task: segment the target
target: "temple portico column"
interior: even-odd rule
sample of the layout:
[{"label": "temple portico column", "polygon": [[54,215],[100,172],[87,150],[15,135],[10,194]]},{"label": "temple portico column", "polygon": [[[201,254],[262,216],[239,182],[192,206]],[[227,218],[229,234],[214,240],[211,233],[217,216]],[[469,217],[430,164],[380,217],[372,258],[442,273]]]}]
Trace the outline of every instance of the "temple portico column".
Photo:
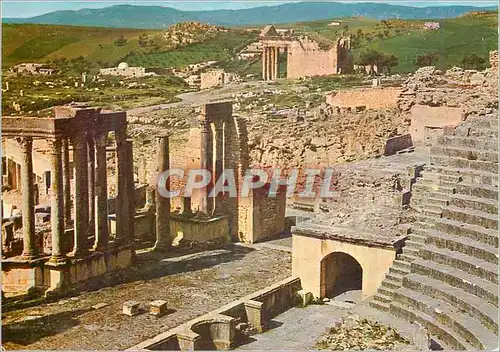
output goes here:
[{"label": "temple portico column", "polygon": [[265,80],[266,80],[266,49],[267,48],[263,47],[262,52],[262,79]]},{"label": "temple portico column", "polygon": [[71,227],[71,173],[69,153],[69,138],[63,138],[62,143],[62,157],[64,180],[64,211],[65,223],[66,227]]},{"label": "temple portico column", "polygon": [[[156,192],[156,241],[154,249],[157,250],[165,250],[171,246],[170,229],[170,198],[163,197],[157,189]],[[158,177],[170,168],[169,157],[169,136],[159,136],[157,142],[158,164]],[[170,188],[170,183],[168,178],[164,186],[169,190]]]},{"label": "temple portico column", "polygon": [[275,76],[276,72],[275,71],[276,53],[275,47],[272,47],[271,50],[271,59],[272,57],[271,64],[271,80],[275,80]]},{"label": "temple portico column", "polygon": [[32,259],[38,257],[38,250],[35,239],[35,228],[34,189],[33,166],[32,153],[33,145],[33,141],[32,137],[24,137],[21,141],[23,156],[22,154],[21,177],[21,182],[23,201],[22,214],[23,236],[23,249],[22,256],[27,259]]},{"label": "temple portico column", "polygon": [[116,245],[127,244],[129,240],[129,204],[127,195],[128,189],[128,184],[127,175],[128,171],[127,160],[126,133],[125,129],[123,127],[122,129],[115,131],[116,143],[117,169],[116,176],[117,174],[117,179],[116,209],[116,232],[115,243]]},{"label": "temple portico column", "polygon": [[275,47],[275,79],[278,79],[279,77],[279,55],[280,49],[279,47]]},{"label": "temple portico column", "polygon": [[65,262],[64,243],[63,245],[65,228],[64,223],[64,185],[62,151],[62,139],[57,138],[51,141],[51,213],[51,225],[52,247],[52,254],[50,260],[52,262]]},{"label": "temple portico column", "polygon": [[[212,166],[213,162],[212,158],[213,150],[213,138],[211,129],[211,125],[210,121],[203,116],[201,122],[201,169],[210,171],[212,178],[213,176],[213,168]],[[200,210],[203,213],[208,215],[210,213],[209,204],[209,188],[208,186],[201,189]]]},{"label": "temple portico column", "polygon": [[273,53],[272,47],[268,47],[268,76],[267,80],[272,80],[272,64],[273,58],[272,51]]},{"label": "temple portico column", "polygon": [[72,138],[74,160],[75,172],[75,195],[74,218],[74,247],[71,255],[78,257],[85,256],[88,252],[88,228],[89,224],[88,220],[89,212],[88,174],[88,161],[87,138],[85,132],[80,132]]},{"label": "temple portico column", "polygon": [[103,133],[95,136],[96,160],[96,178],[95,183],[96,197],[95,201],[96,205],[95,222],[95,234],[96,236],[94,246],[95,251],[102,251],[107,248],[109,240],[108,217],[107,173],[106,142],[106,134]]}]

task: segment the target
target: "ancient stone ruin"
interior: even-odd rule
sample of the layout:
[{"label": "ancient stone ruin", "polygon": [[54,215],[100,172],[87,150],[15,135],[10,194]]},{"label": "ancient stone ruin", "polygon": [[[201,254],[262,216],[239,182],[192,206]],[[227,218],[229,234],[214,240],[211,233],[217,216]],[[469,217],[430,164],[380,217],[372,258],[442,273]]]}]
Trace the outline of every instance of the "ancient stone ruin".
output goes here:
[{"label": "ancient stone ruin", "polygon": [[[33,292],[40,291],[57,292],[77,282],[131,265],[133,250],[131,243],[133,239],[134,189],[132,169],[132,142],[127,139],[126,124],[126,113],[104,113],[99,109],[71,107],[56,107],[52,118],[6,117],[2,119],[3,138],[16,139],[21,146],[22,158],[20,169],[21,173],[22,207],[21,221],[22,237],[22,253],[9,252],[10,246],[7,239],[13,239],[16,217],[2,224],[2,233],[5,237],[3,257],[3,292]],[[51,256],[45,256],[40,234],[35,223],[35,197],[33,166],[33,140],[46,139],[50,147],[50,203],[46,216],[50,218]],[[114,137],[117,165],[116,220],[117,228],[116,235],[111,241],[108,226],[107,150],[108,137],[111,133]],[[69,158],[70,148],[73,156],[72,166]]]},{"label": "ancient stone ruin", "polygon": [[276,80],[279,76],[279,60],[280,53],[285,54],[287,59],[287,73],[286,78],[296,78],[312,76],[318,76],[345,73],[350,73],[353,69],[353,60],[351,52],[351,42],[349,37],[339,37],[331,47],[325,48],[318,41],[306,36],[298,37],[278,33],[275,27],[271,25],[264,28],[260,35],[260,40],[263,46],[262,53],[262,78],[265,80]]}]

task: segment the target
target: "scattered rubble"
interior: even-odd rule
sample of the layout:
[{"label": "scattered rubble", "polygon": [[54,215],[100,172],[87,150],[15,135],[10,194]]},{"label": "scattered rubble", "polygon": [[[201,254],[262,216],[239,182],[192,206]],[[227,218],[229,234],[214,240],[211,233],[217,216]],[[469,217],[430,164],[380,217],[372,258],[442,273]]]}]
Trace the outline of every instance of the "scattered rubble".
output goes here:
[{"label": "scattered rubble", "polygon": [[402,350],[408,347],[409,341],[403,337],[393,328],[384,326],[377,322],[362,318],[355,314],[350,313],[342,319],[342,323],[334,327],[324,336],[317,342],[314,348],[322,350]]}]

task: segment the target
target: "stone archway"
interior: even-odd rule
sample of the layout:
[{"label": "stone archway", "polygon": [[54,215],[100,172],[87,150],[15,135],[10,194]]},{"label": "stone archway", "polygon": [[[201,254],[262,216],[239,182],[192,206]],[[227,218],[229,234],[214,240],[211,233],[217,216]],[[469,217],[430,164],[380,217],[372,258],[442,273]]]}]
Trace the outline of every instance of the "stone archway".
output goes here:
[{"label": "stone archway", "polygon": [[358,290],[362,290],[362,285],[363,269],[357,260],[348,254],[341,252],[334,252],[329,254],[322,259],[320,264],[321,268],[321,275],[320,282],[321,292],[320,290],[321,297],[335,297],[348,291]]}]

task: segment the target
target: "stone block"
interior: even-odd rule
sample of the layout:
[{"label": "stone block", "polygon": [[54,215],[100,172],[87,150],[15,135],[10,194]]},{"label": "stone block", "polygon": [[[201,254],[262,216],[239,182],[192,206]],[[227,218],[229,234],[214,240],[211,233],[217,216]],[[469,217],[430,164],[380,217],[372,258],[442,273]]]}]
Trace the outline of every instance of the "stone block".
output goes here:
[{"label": "stone block", "polygon": [[163,300],[157,300],[150,302],[149,308],[149,312],[151,315],[160,316],[166,314],[167,310],[167,302]]},{"label": "stone block", "polygon": [[313,301],[314,298],[312,293],[304,290],[300,290],[296,292],[298,294],[300,298],[301,306],[306,306]]},{"label": "stone block", "polygon": [[123,304],[123,311],[122,309],[123,314],[130,316],[134,316],[139,314],[139,302],[135,301],[128,301]]}]

